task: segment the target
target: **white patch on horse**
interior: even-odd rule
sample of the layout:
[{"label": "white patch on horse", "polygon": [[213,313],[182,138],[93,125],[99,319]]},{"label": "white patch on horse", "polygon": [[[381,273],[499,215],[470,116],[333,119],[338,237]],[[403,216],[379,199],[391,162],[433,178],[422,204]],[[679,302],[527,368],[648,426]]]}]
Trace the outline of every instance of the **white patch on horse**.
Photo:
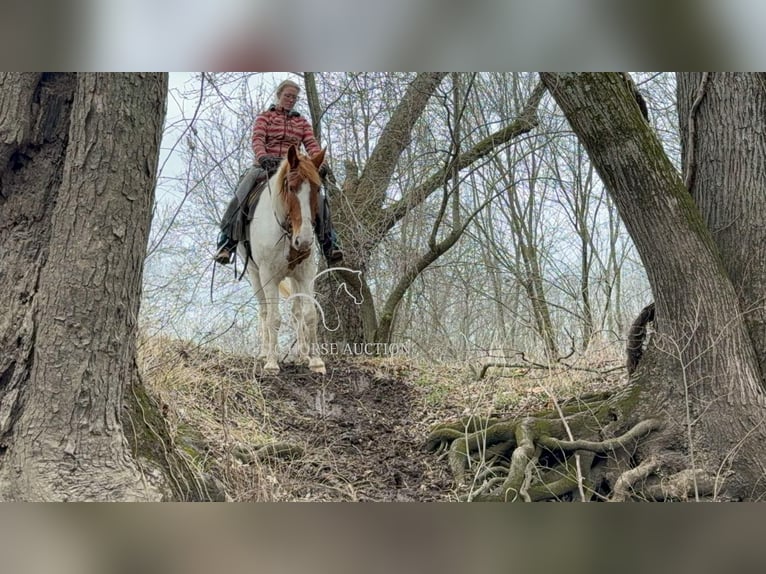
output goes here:
[{"label": "white patch on horse", "polygon": [[293,246],[296,251],[307,251],[313,246],[314,238],[310,201],[311,191],[311,187],[309,181],[304,181],[296,193],[296,196],[300,207],[301,219],[301,224],[298,230],[293,229]]}]

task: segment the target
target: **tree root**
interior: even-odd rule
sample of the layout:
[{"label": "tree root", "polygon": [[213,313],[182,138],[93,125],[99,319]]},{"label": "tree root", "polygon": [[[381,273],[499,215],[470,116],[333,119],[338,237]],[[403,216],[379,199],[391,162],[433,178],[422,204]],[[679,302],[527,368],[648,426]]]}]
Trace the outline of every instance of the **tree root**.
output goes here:
[{"label": "tree root", "polygon": [[659,420],[655,419],[647,419],[640,422],[627,432],[619,437],[598,442],[593,441],[581,440],[571,441],[559,440],[552,437],[539,437],[540,444],[551,450],[558,449],[565,451],[582,450],[587,450],[599,454],[603,454],[613,450],[619,447],[623,447],[629,442],[640,438],[652,431],[660,428],[661,424]]},{"label": "tree root", "polygon": [[[663,471],[674,468],[661,458],[650,457],[642,461],[635,460],[639,443],[650,434],[664,427],[658,419],[646,418],[629,427],[625,422],[618,423],[623,417],[620,400],[631,397],[628,392],[616,400],[600,395],[562,403],[556,411],[540,413],[518,420],[473,417],[460,421],[435,427],[428,437],[426,447],[432,451],[447,451],[449,466],[457,482],[469,491],[462,498],[471,501],[612,500],[682,500],[712,492],[714,481],[699,471],[683,470],[663,479]],[[618,424],[622,425],[623,432],[617,435]],[[629,409],[630,401],[622,403]]]},{"label": "tree root", "polygon": [[641,493],[649,500],[662,501],[698,499],[713,494],[716,482],[715,477],[700,469],[695,470],[685,469],[671,476],[657,484],[647,486]]},{"label": "tree root", "polygon": [[[652,473],[657,471],[661,466],[653,459],[648,461],[647,468],[638,467],[625,473],[618,482],[622,481],[620,496],[617,496],[617,487],[612,501],[621,501],[633,499],[651,501],[676,501],[699,500],[713,494],[716,482],[715,477],[700,469],[695,470],[686,469],[666,477],[651,477]],[[628,474],[634,471],[639,471],[634,474]]]},{"label": "tree root", "polygon": [[610,500],[613,502],[622,502],[630,500],[634,485],[640,481],[646,480],[650,475],[658,470],[660,466],[659,462],[656,457],[652,457],[642,462],[636,467],[626,471],[619,477],[614,486],[614,493]]}]

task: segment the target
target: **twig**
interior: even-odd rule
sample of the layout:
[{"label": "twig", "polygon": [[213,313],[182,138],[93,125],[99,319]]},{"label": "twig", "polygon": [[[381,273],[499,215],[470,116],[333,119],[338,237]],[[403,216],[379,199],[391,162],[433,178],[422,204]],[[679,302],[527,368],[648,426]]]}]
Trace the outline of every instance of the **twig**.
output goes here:
[{"label": "twig", "polygon": [[[491,362],[483,364],[479,377],[480,379],[485,377],[488,369],[493,367],[504,368],[514,368],[530,370],[533,369],[550,370],[555,369],[555,365],[545,365],[532,362],[522,364],[514,363]],[[621,365],[603,370],[585,367],[578,367],[562,363],[558,364],[567,370],[571,370],[589,372],[601,375],[605,375],[618,370],[622,370],[625,366]]]}]

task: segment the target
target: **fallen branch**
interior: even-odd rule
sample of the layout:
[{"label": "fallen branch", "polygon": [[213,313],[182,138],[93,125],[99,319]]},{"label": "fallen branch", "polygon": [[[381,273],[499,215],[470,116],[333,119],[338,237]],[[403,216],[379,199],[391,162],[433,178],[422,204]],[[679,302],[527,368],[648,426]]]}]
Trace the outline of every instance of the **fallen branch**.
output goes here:
[{"label": "fallen branch", "polygon": [[534,363],[516,363],[490,362],[483,364],[479,375],[479,379],[484,378],[490,368],[497,367],[495,368],[523,369],[525,372],[512,376],[522,376],[531,370],[554,370],[559,369],[594,373],[601,375],[606,375],[613,372],[624,369],[624,365],[620,365],[606,369],[598,369],[586,367],[579,367],[560,362],[549,365]]}]

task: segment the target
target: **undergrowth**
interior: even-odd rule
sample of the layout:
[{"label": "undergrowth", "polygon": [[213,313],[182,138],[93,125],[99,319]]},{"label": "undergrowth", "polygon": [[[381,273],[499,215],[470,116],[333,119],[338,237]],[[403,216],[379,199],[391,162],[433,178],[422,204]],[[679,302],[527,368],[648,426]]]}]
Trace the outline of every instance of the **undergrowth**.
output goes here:
[{"label": "undergrowth", "polygon": [[600,391],[617,383],[621,370],[610,376],[608,362],[583,371],[560,365],[550,369],[515,367],[488,370],[483,378],[477,376],[480,364],[428,364],[405,357],[377,358],[329,358],[327,376],[311,375],[305,367],[286,368],[277,378],[263,378],[253,358],[169,338],[153,337],[140,340],[139,365],[146,388],[161,403],[164,420],[175,443],[202,474],[215,477],[231,501],[338,500],[454,500],[459,498],[445,464],[423,450],[423,444],[432,425],[463,417],[514,416],[548,407],[553,399]]}]

